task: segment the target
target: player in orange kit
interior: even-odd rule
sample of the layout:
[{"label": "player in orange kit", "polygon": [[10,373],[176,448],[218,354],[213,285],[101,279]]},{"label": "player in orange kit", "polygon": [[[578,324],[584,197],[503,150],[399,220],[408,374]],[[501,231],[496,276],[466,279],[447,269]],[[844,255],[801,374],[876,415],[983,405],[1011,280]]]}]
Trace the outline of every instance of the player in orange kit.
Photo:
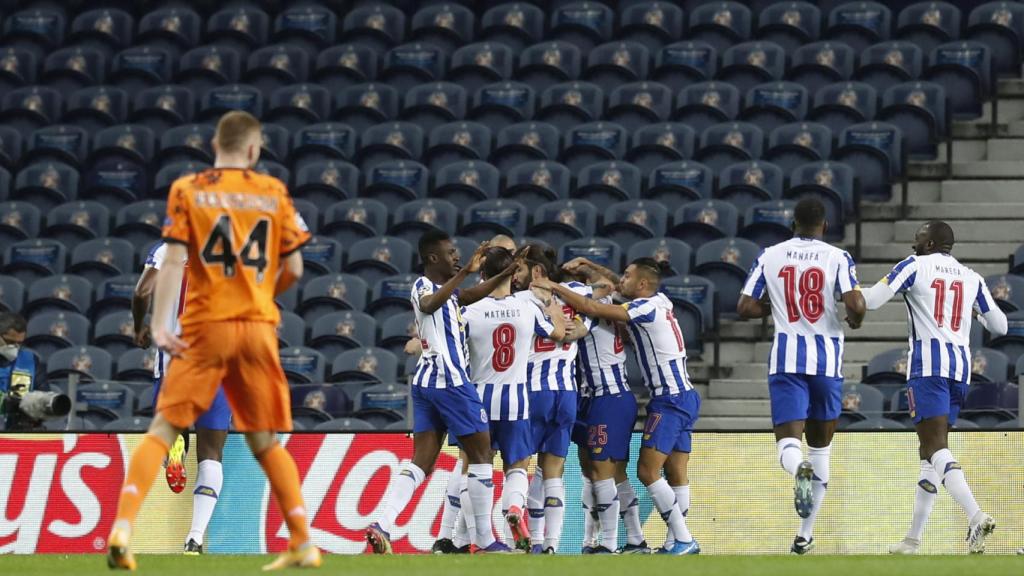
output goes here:
[{"label": "player in orange kit", "polygon": [[[280,316],[273,297],[289,288],[304,272],[299,248],[311,237],[295,209],[284,184],[277,179],[251,171],[260,155],[261,135],[259,120],[244,112],[231,112],[221,117],[212,143],[216,156],[214,168],[178,179],[171,187],[162,237],[167,244],[166,262],[157,279],[151,325],[153,343],[172,356],[149,431],[133,453],[120,496],[116,519],[108,543],[108,565],[112,568],[134,570],[137,564],[128,546],[133,523],[172,441],[211,406],[221,382],[233,412],[235,428],[244,432],[250,448],[264,470],[290,533],[289,549],[263,570],[320,566],[320,551],[312,544],[296,466],[290,454],[276,442],[275,432],[292,430],[289,389],[280,364],[276,333]],[[178,336],[161,320],[170,316],[187,259],[189,286]]]}]

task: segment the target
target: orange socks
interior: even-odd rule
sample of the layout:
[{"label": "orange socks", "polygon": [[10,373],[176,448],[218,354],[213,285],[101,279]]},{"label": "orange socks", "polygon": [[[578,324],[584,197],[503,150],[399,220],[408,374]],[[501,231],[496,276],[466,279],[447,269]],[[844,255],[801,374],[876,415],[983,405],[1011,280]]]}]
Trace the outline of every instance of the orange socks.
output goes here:
[{"label": "orange socks", "polygon": [[129,525],[133,524],[141,506],[160,469],[163,458],[168,454],[169,447],[161,438],[147,433],[132,454],[125,480],[120,495],[116,520],[125,522]]},{"label": "orange socks", "polygon": [[291,456],[280,444],[276,444],[257,458],[270,483],[272,492],[276,499],[289,530],[290,536],[289,548],[295,551],[310,540],[305,507],[302,499],[300,482],[297,467]]}]

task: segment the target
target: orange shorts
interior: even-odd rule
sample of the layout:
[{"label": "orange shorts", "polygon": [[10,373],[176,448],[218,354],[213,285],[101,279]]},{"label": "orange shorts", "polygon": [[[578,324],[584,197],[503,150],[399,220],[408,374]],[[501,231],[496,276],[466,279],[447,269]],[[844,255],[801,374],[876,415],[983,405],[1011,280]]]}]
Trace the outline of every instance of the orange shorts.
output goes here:
[{"label": "orange shorts", "polygon": [[177,427],[187,428],[212,405],[218,389],[222,385],[233,414],[234,428],[240,431],[290,431],[292,427],[289,387],[281,366],[275,325],[264,322],[226,321],[195,325],[183,328],[181,337],[189,346],[181,356],[171,360],[157,401],[156,410]]}]

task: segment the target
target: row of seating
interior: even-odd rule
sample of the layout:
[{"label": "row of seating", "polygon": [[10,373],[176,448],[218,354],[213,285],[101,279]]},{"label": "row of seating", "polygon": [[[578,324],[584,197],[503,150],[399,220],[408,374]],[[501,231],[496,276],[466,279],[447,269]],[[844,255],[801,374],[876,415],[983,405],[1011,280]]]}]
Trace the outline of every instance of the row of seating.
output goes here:
[{"label": "row of seating", "polygon": [[[912,425],[905,379],[898,387],[879,387],[864,383],[843,385],[843,412],[840,419],[841,424],[874,419],[882,417],[891,419],[906,425]],[[1019,388],[1017,384],[1004,382],[991,382],[983,380],[972,382],[965,400],[961,408],[961,414],[976,424],[985,427],[993,427],[1003,422],[1016,419],[1019,413]]]},{"label": "row of seating", "polygon": [[[1014,312],[1017,324],[1006,337],[992,339],[983,346],[983,331],[972,328],[970,345],[973,351],[971,362],[972,382],[999,382],[1024,377],[1024,355],[1020,354],[1020,342],[1024,337],[1024,325],[1019,314]],[[897,348],[880,353],[873,357],[863,369],[862,383],[874,386],[890,394],[905,385],[908,370],[907,349]],[[1003,346],[1009,340],[1018,340],[1016,347]]]}]

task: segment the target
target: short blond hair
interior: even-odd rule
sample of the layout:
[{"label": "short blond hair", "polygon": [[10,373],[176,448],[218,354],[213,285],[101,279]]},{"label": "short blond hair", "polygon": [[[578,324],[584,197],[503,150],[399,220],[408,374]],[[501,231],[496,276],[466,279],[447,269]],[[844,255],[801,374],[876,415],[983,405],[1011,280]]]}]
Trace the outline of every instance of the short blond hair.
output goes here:
[{"label": "short blond hair", "polygon": [[240,111],[232,111],[223,115],[217,124],[214,141],[219,151],[225,153],[233,153],[242,152],[245,145],[253,132],[259,133],[261,129],[259,120],[248,112]]}]

